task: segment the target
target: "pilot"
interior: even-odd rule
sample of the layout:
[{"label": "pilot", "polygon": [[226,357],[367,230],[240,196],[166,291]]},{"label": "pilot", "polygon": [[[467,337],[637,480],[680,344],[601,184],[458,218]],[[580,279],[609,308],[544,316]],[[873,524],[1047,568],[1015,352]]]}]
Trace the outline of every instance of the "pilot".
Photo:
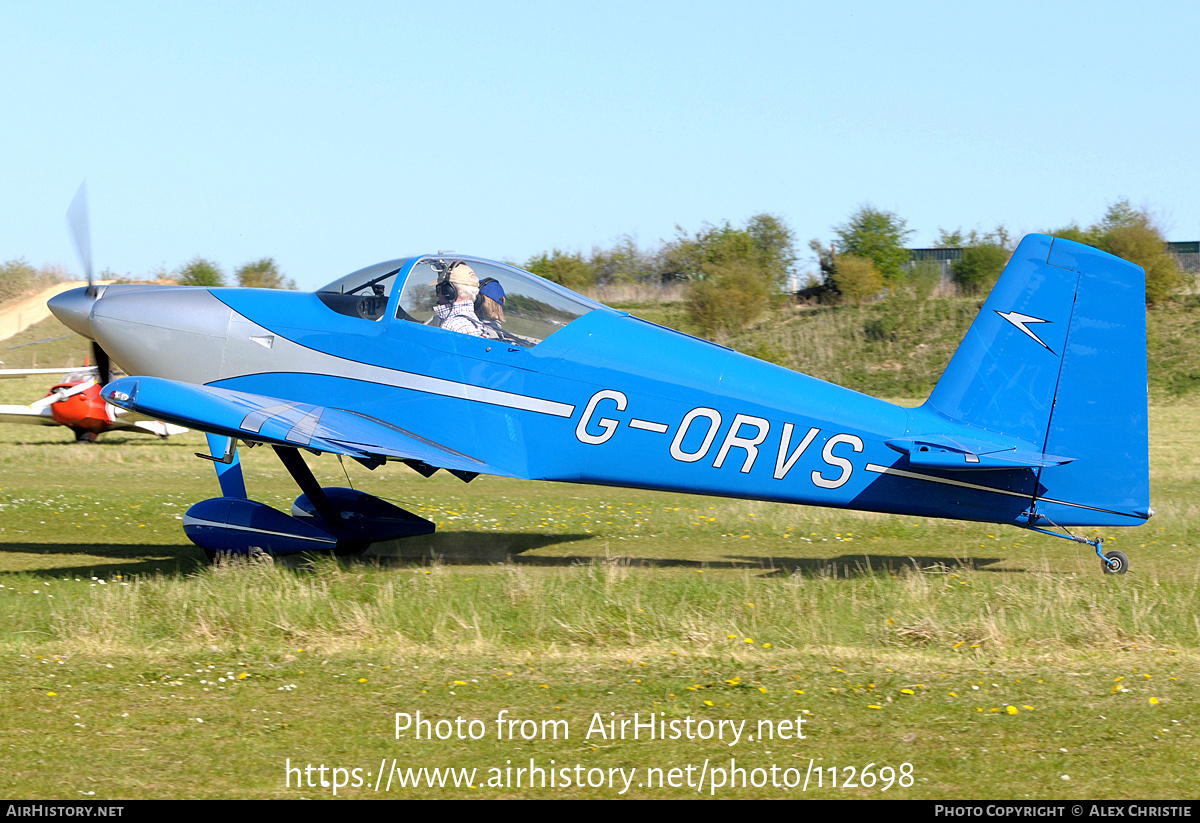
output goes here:
[{"label": "pilot", "polygon": [[434,310],[434,323],[441,328],[460,333],[482,337],[488,335],[488,331],[475,312],[475,303],[480,287],[478,279],[472,268],[466,264],[461,262],[455,264],[439,277],[436,284],[437,304]]}]

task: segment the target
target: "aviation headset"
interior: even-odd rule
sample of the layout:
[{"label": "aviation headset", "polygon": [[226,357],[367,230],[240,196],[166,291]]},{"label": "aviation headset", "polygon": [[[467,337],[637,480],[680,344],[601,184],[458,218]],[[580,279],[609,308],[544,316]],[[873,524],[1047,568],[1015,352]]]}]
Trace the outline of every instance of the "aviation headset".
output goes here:
[{"label": "aviation headset", "polygon": [[436,293],[439,299],[443,299],[450,303],[456,302],[458,298],[458,291],[457,286],[450,280],[455,269],[460,266],[466,266],[466,264],[461,262],[445,265],[441,270],[438,277],[436,288]]}]

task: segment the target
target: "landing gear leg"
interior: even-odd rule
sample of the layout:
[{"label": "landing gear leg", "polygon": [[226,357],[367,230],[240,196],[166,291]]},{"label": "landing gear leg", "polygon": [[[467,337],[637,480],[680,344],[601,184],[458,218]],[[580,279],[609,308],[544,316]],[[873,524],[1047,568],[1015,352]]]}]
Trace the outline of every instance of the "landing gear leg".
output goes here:
[{"label": "landing gear leg", "polygon": [[1102,563],[1102,571],[1106,574],[1125,574],[1129,568],[1129,560],[1124,553],[1114,550],[1105,554],[1102,550],[1103,538],[1101,537],[1091,540],[1071,534],[1063,534],[1036,527],[1031,524],[1039,520],[1040,516],[1032,511],[1026,512],[1030,525],[1023,526],[1030,530],[1092,546]]},{"label": "landing gear leg", "polygon": [[[296,448],[273,446],[274,450],[297,484],[327,525],[336,528],[343,523],[342,513],[333,504]],[[338,545],[334,552],[338,556],[359,556],[370,546],[367,542],[347,540],[343,538],[338,541]]]},{"label": "landing gear leg", "polygon": [[297,449],[277,446],[272,447],[297,484],[308,497],[326,523],[333,525],[340,524],[342,520],[340,512],[332,505]]}]

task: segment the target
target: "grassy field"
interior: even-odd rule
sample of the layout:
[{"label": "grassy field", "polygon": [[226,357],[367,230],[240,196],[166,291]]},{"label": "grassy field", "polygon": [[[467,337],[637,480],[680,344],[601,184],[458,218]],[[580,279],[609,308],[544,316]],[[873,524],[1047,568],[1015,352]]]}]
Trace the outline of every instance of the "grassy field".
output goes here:
[{"label": "grassy field", "polygon": [[[1200,415],[1194,405],[1177,403],[1152,409],[1152,493],[1158,516],[1146,527],[1106,535],[1133,563],[1127,577],[1104,576],[1091,549],[1009,528],[602,488],[478,479],[468,486],[441,474],[427,480],[395,466],[372,472],[327,457],[309,460],[322,483],[360,487],[436,520],[440,532],[353,560],[314,559],[208,567],[183,534],[179,520],[190,503],[218,493],[210,465],[192,456],[202,439],[104,435],[95,446],[74,445],[64,429],[7,426],[0,431],[0,625],[0,795],[17,798],[276,797],[643,797],[1195,798],[1200,752],[1195,736],[1200,711],[1200,567],[1190,532],[1200,525]],[[286,510],[296,491],[273,455],[261,449],[243,453],[252,496]],[[29,380],[0,382],[0,402],[29,402],[46,388]]]},{"label": "grassy field", "polygon": [[[1103,576],[1092,550],[1016,529],[604,488],[418,476],[395,466],[372,472],[328,457],[309,460],[322,483],[360,487],[437,521],[439,532],[348,561],[317,558],[209,567],[181,531],[182,512],[217,489],[198,434],[168,440],[108,433],[96,446],[77,446],[66,429],[7,426],[0,432],[0,749],[6,752],[0,795],[33,798],[243,797],[654,797],[1195,798],[1200,667],[1200,567],[1189,531],[1200,523],[1200,410],[1191,397],[1190,308],[1156,315],[1151,336],[1163,351],[1150,375],[1161,403],[1152,409],[1152,498],[1159,515],[1145,527],[1105,535],[1134,565],[1125,578]],[[944,365],[965,321],[949,301],[896,320],[890,312],[788,311],[735,342],[740,348],[866,389],[920,388]],[[50,320],[6,342],[0,356],[9,368],[83,361],[87,348]],[[257,450],[243,453],[252,496],[286,510],[297,491],[271,453]],[[53,381],[0,381],[0,403],[29,403]],[[679,306],[667,303],[651,319],[680,325]]]}]

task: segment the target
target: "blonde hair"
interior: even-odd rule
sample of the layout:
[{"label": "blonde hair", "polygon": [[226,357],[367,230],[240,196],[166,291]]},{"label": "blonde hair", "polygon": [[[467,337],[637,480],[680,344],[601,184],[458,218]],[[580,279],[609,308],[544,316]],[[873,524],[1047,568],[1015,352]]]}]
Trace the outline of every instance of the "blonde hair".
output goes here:
[{"label": "blonde hair", "polygon": [[475,310],[478,317],[485,320],[493,320],[502,324],[505,320],[503,306],[499,303],[486,295],[480,293],[475,300]]}]

